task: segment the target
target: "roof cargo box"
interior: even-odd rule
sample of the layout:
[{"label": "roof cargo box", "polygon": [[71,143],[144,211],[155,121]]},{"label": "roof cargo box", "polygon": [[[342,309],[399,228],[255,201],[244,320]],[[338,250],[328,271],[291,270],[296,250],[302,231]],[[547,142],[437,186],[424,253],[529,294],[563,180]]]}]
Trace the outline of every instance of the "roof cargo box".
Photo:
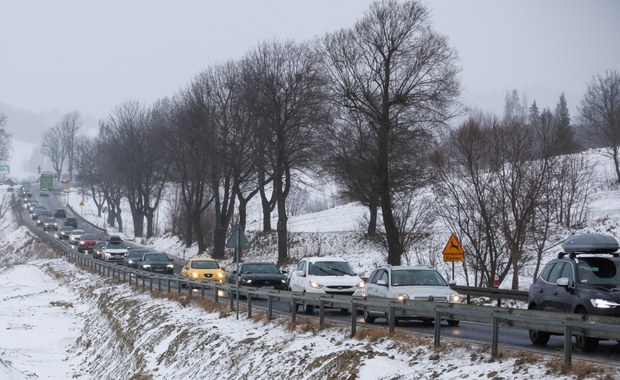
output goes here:
[{"label": "roof cargo box", "polygon": [[562,245],[564,252],[569,253],[614,253],[619,249],[619,245],[614,237],[607,235],[591,233],[589,234],[583,234],[573,235],[566,239]]}]

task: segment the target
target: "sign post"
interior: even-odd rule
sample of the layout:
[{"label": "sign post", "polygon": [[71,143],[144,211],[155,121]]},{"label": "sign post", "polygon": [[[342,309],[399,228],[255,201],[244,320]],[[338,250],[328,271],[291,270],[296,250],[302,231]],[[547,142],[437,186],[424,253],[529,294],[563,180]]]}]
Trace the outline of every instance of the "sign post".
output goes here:
[{"label": "sign post", "polygon": [[239,225],[237,224],[225,247],[227,248],[234,248],[235,250],[236,272],[235,270],[236,276],[235,286],[236,290],[236,318],[239,319],[239,269],[240,255],[241,249],[249,246],[247,239],[244,234]]},{"label": "sign post", "polygon": [[462,247],[455,234],[451,234],[451,235],[443,251],[444,262],[452,262],[452,280],[455,281],[454,264],[456,262],[464,262],[464,251]]}]

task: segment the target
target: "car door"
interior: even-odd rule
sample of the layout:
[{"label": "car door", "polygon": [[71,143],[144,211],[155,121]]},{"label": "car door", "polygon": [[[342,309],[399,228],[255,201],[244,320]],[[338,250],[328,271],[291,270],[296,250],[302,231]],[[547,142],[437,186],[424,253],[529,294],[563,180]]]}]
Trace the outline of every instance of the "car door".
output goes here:
[{"label": "car door", "polygon": [[568,286],[563,286],[555,284],[555,288],[552,293],[553,300],[552,303],[553,310],[565,312],[572,312],[572,299],[574,298],[575,270],[573,263],[569,262],[566,262],[559,277],[560,278],[568,278]]},{"label": "car door", "polygon": [[306,288],[303,283],[306,279],[307,263],[306,259],[299,262],[299,263],[296,269],[291,273],[290,280],[290,285],[291,290],[296,291],[302,291]]},{"label": "car door", "polygon": [[563,311],[558,308],[558,285],[556,284],[557,280],[561,277],[565,264],[565,262],[558,261],[560,262],[556,262],[550,273],[548,278],[541,289],[542,289],[542,299],[540,307],[542,310],[553,311]]}]

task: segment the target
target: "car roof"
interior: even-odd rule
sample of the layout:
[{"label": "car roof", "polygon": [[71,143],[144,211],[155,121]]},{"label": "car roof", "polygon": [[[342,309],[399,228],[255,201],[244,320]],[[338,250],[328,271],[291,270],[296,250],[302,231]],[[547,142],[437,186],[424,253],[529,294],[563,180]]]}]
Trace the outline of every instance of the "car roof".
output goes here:
[{"label": "car roof", "polygon": [[348,262],[347,260],[341,257],[306,257],[302,259],[312,263],[317,262]]},{"label": "car roof", "polygon": [[85,230],[77,229],[73,229],[72,232],[76,234],[81,233],[79,234],[83,233],[87,233],[86,232]]},{"label": "car roof", "polygon": [[400,265],[402,266],[382,266],[376,269],[380,269],[401,270],[432,270],[434,271],[437,270],[431,267],[422,265],[414,266],[404,266]]}]

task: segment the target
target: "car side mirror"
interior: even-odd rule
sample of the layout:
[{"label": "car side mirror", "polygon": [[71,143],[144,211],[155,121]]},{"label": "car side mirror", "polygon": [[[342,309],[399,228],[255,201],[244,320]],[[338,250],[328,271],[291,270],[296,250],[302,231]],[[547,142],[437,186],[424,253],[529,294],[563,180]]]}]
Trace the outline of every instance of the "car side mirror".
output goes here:
[{"label": "car side mirror", "polygon": [[279,271],[283,274],[287,274],[289,272],[286,270],[281,270]]},{"label": "car side mirror", "polygon": [[303,277],[305,277],[304,271],[300,270],[297,270],[294,272],[296,276]]},{"label": "car side mirror", "polygon": [[387,282],[384,280],[379,280],[375,283],[378,285],[383,286],[387,286]]},{"label": "car side mirror", "polygon": [[558,286],[567,287],[569,286],[569,279],[566,277],[562,277],[557,280],[556,283]]},{"label": "car side mirror", "polygon": [[448,282],[449,286],[455,286],[457,285],[456,282],[457,281],[452,280]]}]

